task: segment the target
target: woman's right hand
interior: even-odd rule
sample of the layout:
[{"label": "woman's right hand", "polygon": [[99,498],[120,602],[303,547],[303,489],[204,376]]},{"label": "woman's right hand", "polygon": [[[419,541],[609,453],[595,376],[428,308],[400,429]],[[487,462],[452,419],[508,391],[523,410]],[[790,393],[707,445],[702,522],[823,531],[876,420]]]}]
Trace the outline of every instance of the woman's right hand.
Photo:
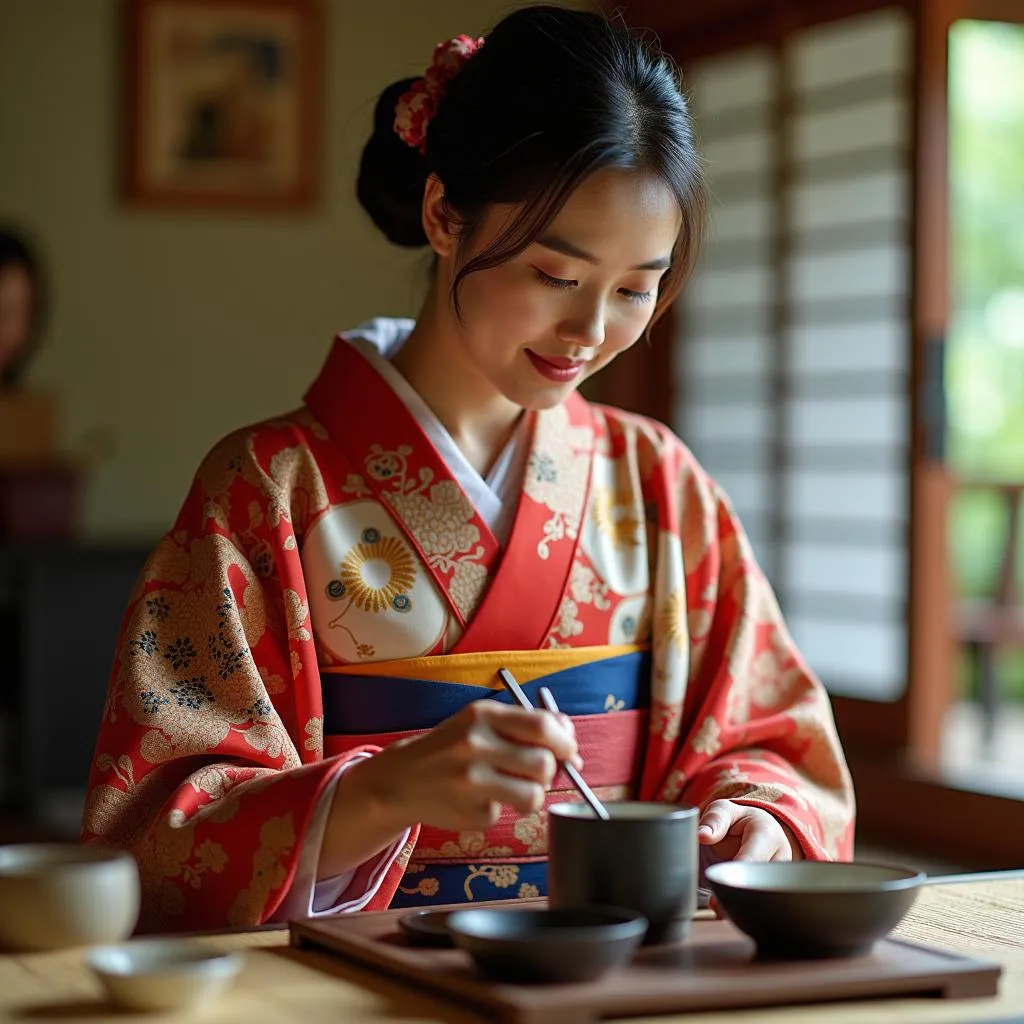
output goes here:
[{"label": "woman's right hand", "polygon": [[473,702],[457,714],[422,735],[395,744],[345,773],[361,776],[360,783],[404,825],[419,823],[445,830],[482,830],[493,826],[504,803],[524,814],[539,810],[556,773],[559,761],[568,760],[581,767],[573,725],[567,716],[541,710],[531,711],[485,698]]},{"label": "woman's right hand", "polygon": [[433,729],[411,739],[399,741],[374,756],[351,765],[338,779],[321,849],[318,879],[341,874],[388,846],[411,825],[422,824],[448,831],[481,831],[495,825],[504,803],[526,815],[541,808],[560,761],[568,760],[581,767],[572,720],[540,709],[531,711],[489,699],[475,701]]}]

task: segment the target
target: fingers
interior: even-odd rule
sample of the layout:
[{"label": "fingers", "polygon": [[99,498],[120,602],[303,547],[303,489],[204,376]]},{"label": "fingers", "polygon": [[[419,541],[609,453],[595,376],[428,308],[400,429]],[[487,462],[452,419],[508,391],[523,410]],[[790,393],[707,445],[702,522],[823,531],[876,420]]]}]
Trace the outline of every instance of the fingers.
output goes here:
[{"label": "fingers", "polygon": [[492,700],[477,700],[440,726],[406,745],[408,774],[416,778],[420,787],[426,790],[423,802],[431,804],[431,819],[457,822],[459,828],[487,828],[496,821],[502,804],[526,815],[540,809],[562,759],[580,764],[572,722],[566,715],[524,709]]},{"label": "fingers", "polygon": [[573,738],[573,741],[577,743],[577,750],[575,756],[570,759],[578,769],[583,767],[583,759],[578,747],[578,742],[576,739],[575,727],[570,716],[562,712],[558,712],[556,716],[563,726]]},{"label": "fingers", "polygon": [[744,821],[745,826],[741,843],[734,859],[758,862],[772,861],[780,850],[779,837],[781,830],[770,827],[773,823],[758,817],[752,817]]},{"label": "fingers", "polygon": [[703,845],[709,845],[721,842],[728,834],[735,818],[739,806],[728,800],[717,800],[708,805],[701,816],[698,828],[698,841]]},{"label": "fingers", "polygon": [[730,800],[712,801],[702,813],[698,828],[698,841],[703,845],[715,846],[720,859],[765,862],[774,860],[785,861],[792,859],[792,846],[781,823],[768,812],[761,808],[738,804]]},{"label": "fingers", "polygon": [[[477,798],[456,809],[458,813],[458,828],[484,831],[494,826],[499,821],[501,810],[501,805],[500,801]],[[454,808],[449,807],[449,812]]]},{"label": "fingers", "polygon": [[389,776],[402,781],[400,787],[407,795],[410,818],[445,830],[485,830],[496,823],[504,805],[523,815],[540,810],[562,760],[580,764],[572,721],[565,714],[552,714],[543,709],[529,710],[493,700],[476,700],[435,728],[393,744],[376,758],[379,766],[387,766]]},{"label": "fingers", "polygon": [[490,700],[475,701],[469,708],[477,719],[487,721],[492,728],[505,739],[521,745],[547,748],[557,761],[571,761],[579,767],[583,762],[579,759],[574,727],[567,715],[549,713],[541,709],[529,711]]},{"label": "fingers", "polygon": [[535,782],[546,789],[554,779],[558,767],[555,757],[548,748],[541,746],[530,746],[510,741],[496,731],[489,722],[476,723],[467,734],[465,743],[467,756],[473,762],[484,763],[502,773]]},{"label": "fingers", "polygon": [[538,810],[543,806],[546,787],[538,783],[499,771],[493,765],[480,761],[471,764],[466,776],[471,789],[473,803],[484,801],[499,804],[507,804],[523,814],[528,814]]}]

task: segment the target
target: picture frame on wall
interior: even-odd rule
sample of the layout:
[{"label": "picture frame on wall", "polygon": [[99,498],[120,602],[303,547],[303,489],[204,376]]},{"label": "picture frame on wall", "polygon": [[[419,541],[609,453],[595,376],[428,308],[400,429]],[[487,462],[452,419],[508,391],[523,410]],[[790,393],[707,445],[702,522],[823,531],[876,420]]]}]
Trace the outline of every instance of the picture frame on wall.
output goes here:
[{"label": "picture frame on wall", "polygon": [[126,99],[122,196],[131,205],[180,208],[233,208],[241,210],[284,210],[310,208],[319,200],[322,150],[323,10],[319,0],[126,0],[124,87]]}]

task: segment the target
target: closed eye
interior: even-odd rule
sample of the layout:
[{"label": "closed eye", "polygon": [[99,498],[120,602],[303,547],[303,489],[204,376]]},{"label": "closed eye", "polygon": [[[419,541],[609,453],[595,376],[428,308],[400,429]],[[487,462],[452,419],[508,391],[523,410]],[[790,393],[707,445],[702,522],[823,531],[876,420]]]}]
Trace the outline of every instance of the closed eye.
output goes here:
[{"label": "closed eye", "polygon": [[[543,285],[559,290],[564,290],[577,287],[578,283],[575,279],[561,279],[548,274],[534,266],[534,271]],[[655,294],[654,290],[640,292],[622,287],[618,292],[628,300],[637,304],[641,304],[651,301]]]},{"label": "closed eye", "polygon": [[570,279],[561,279],[547,274],[538,268],[534,267],[534,270],[542,284],[548,287],[559,289],[569,289],[577,286],[578,282]]}]

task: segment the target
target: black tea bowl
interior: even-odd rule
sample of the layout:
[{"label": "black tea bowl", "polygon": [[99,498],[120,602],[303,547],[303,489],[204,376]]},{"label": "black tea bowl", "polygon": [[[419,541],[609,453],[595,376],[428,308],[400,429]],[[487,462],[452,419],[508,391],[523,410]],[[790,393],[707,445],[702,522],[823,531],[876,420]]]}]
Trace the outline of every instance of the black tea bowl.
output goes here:
[{"label": "black tea bowl", "polygon": [[869,953],[876,942],[895,928],[913,905],[925,876],[914,869],[855,862],[775,862],[759,863],[732,861],[708,866],[704,876],[725,913],[739,929],[753,939],[761,957],[804,959],[857,956]]},{"label": "black tea bowl", "polygon": [[470,955],[483,975],[497,981],[563,983],[592,981],[628,961],[642,941],[647,928],[647,920],[641,915],[615,908],[593,907],[569,910],[481,908],[455,911],[446,920],[455,945]]},{"label": "black tea bowl", "polygon": [[453,943],[446,923],[452,911],[440,910],[420,910],[408,913],[399,918],[398,923],[413,944],[421,946],[440,947],[451,947]]}]

